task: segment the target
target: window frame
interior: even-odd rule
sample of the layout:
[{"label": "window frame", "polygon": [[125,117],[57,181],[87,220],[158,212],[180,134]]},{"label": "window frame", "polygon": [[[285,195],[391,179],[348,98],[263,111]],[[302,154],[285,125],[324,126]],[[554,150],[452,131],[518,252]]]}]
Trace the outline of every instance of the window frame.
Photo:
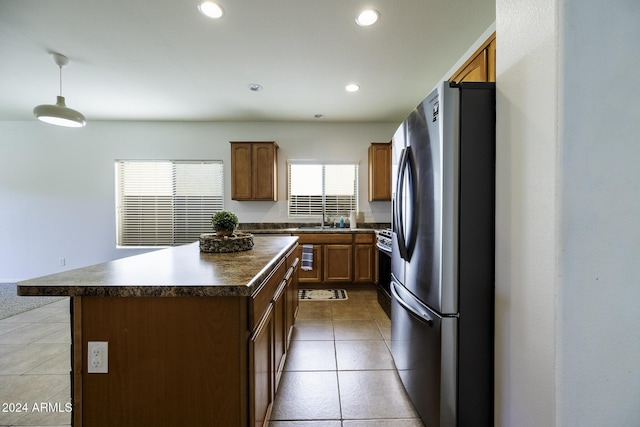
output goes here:
[{"label": "window frame", "polygon": [[[359,205],[360,182],[359,175],[359,162],[334,162],[330,161],[324,162],[309,160],[287,160],[287,216],[292,219],[311,218],[316,218],[322,215],[322,204],[325,204],[325,219],[329,218],[348,217],[351,211],[359,211]],[[322,172],[321,195],[308,195],[309,199],[307,212],[300,212],[304,210],[302,206],[294,207],[292,212],[292,205],[296,206],[299,204],[293,201],[292,188],[292,174],[291,167],[295,165],[305,165],[322,167]],[[353,189],[353,195],[345,196],[346,195],[327,194],[326,181],[326,168],[333,166],[348,166],[353,168],[353,174],[354,180]],[[346,204],[339,202],[339,197],[349,197],[348,207],[340,208]],[[329,202],[330,206],[327,206],[327,197],[336,199]],[[315,196],[314,202],[310,199]]]}]

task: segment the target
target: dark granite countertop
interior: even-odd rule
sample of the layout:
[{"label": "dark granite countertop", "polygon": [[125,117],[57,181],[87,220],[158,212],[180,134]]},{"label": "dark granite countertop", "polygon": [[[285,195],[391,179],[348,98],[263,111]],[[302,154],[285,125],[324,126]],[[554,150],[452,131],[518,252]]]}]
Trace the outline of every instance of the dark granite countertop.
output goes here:
[{"label": "dark granite countertop", "polygon": [[266,229],[244,230],[242,231],[257,234],[273,234],[282,235],[301,234],[324,233],[375,233],[376,230],[368,228],[357,228],[353,229],[349,228],[331,228],[327,227],[323,229],[317,228],[299,228],[277,229]]},{"label": "dark granite countertop", "polygon": [[239,226],[239,231],[247,232],[255,234],[277,234],[281,235],[286,234],[324,233],[373,233],[377,230],[384,229],[390,227],[390,223],[358,223],[358,227],[352,229],[347,227],[343,228],[331,227],[326,226],[324,229],[317,228],[319,223],[300,223],[285,222],[281,223],[241,223]]},{"label": "dark granite countertop", "polygon": [[248,251],[229,253],[200,253],[198,242],[181,246],[169,248],[86,267],[19,282],[17,286],[18,296],[87,296],[110,297],[169,297],[192,296],[250,296],[278,263],[296,243],[299,238],[288,236],[265,236],[254,236],[254,248]]}]

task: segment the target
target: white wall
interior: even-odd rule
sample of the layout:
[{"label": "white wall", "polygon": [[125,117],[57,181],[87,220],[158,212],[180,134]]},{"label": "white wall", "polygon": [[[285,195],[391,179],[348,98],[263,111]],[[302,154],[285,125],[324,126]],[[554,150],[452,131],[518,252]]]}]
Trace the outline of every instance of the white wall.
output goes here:
[{"label": "white wall", "polygon": [[556,192],[557,170],[557,46],[555,0],[498,0],[496,9],[497,59],[497,98],[496,291],[496,426],[541,427],[554,426],[555,414],[556,293],[557,281],[557,197]]},{"label": "white wall", "polygon": [[[354,161],[360,163],[360,210],[365,212],[365,221],[390,222],[390,202],[367,202],[367,152],[370,142],[388,142],[399,124],[282,123],[162,123],[140,122],[91,122],[83,129],[59,128],[34,121],[30,122],[0,122],[0,282],[15,281],[89,265],[139,253],[139,249],[115,249],[114,159],[223,159],[225,166],[225,208],[237,213],[241,222],[287,222],[280,212],[286,212],[286,159],[316,159],[324,161]],[[279,146],[279,202],[238,202],[230,200],[230,140],[275,140]],[[66,258],[66,266],[59,266],[60,258]]]},{"label": "white wall", "polygon": [[636,307],[640,298],[640,168],[637,163],[640,158],[640,107],[636,99],[640,85],[632,76],[640,64],[637,42],[640,38],[640,4],[635,0],[615,0],[608,2],[565,0],[497,0],[496,15],[497,47],[497,149],[496,426],[640,426],[640,312]]},{"label": "white wall", "polygon": [[640,81],[631,75],[640,68],[640,4],[637,0],[613,0],[605,3],[593,0],[561,0],[560,5],[560,71],[559,100],[560,110],[559,195],[563,202],[559,217],[558,271],[561,283],[558,289],[558,410],[557,425],[565,427],[600,426],[640,426],[640,255]]}]

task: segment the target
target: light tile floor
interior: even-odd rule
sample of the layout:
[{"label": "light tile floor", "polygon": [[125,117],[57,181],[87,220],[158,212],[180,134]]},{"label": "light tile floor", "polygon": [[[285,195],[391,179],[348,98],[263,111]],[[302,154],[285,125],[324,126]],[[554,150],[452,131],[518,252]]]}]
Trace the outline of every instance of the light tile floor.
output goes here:
[{"label": "light tile floor", "polygon": [[389,350],[390,320],[377,302],[376,290],[356,291],[348,288],[348,301],[300,301],[300,307],[293,334],[291,346],[273,406],[270,427],[424,427],[404,390],[397,373]]},{"label": "light tile floor", "polygon": [[[378,304],[374,290],[355,291],[348,289],[348,300],[331,302],[317,301],[301,302],[292,338],[292,343],[273,407],[270,426],[275,427],[423,427],[400,382],[389,351],[390,321]],[[65,405],[70,402],[70,345],[69,300],[65,299],[0,321],[0,426],[70,426],[70,414],[65,412]]]},{"label": "light tile floor", "polygon": [[64,299],[51,304],[0,320],[0,426],[70,426],[71,414],[65,411],[70,403],[70,330],[69,299]]}]

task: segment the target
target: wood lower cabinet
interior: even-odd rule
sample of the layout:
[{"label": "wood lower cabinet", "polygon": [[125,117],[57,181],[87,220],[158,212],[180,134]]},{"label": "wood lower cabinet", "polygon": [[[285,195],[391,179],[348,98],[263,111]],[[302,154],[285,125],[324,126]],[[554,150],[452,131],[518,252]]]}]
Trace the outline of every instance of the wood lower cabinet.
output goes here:
[{"label": "wood lower cabinet", "polygon": [[370,233],[365,234],[358,234],[354,235],[354,282],[362,282],[373,283],[375,280],[375,262],[376,256],[375,243],[376,239],[374,234]]},{"label": "wood lower cabinet", "polygon": [[[323,254],[322,245],[314,244],[312,251],[313,255],[313,266],[314,266],[312,270],[304,270],[300,269],[299,274],[298,283],[322,283],[322,276]],[[302,259],[301,252],[299,254],[299,258]],[[299,248],[300,252],[302,247],[301,245]]]},{"label": "wood lower cabinet", "polygon": [[356,244],[354,247],[354,282],[366,282],[370,283],[374,282],[374,271],[375,255],[374,246],[371,244]]},{"label": "wood lower cabinet", "polygon": [[[249,381],[246,374],[250,371],[248,358],[247,297],[73,297],[73,364],[74,368],[73,397],[74,408],[73,425],[78,427],[147,426],[152,425],[182,426],[247,426],[249,417]],[[108,374],[89,374],[88,341],[108,341]],[[254,346],[254,354],[265,354],[263,336],[257,334],[258,348]],[[263,389],[264,375],[260,375],[257,384],[259,389]],[[264,328],[268,331],[270,322],[267,317]],[[265,369],[254,364],[254,372]]]},{"label": "wood lower cabinet", "polygon": [[301,260],[302,244],[313,244],[313,269],[309,271],[300,270],[298,282],[302,284],[322,284],[355,282],[360,283],[374,283],[375,243],[375,233],[325,232],[319,233],[307,233],[293,234],[299,237],[299,251],[298,256]]},{"label": "wood lower cabinet", "polygon": [[353,281],[353,272],[352,268],[353,264],[353,246],[350,244],[327,244],[323,246],[323,274],[324,282],[349,282]]},{"label": "wood lower cabinet", "polygon": [[298,297],[299,289],[298,282],[299,274],[300,258],[296,256],[297,251],[287,256],[287,266],[288,270],[285,279],[287,281],[287,285],[286,289],[287,295],[286,299],[287,303],[286,318],[286,332],[287,348],[289,347],[293,330],[293,326],[296,318],[299,306],[299,301]]},{"label": "wood lower cabinet", "polygon": [[[72,297],[73,423],[79,427],[165,425],[214,426],[243,426],[258,427],[267,425],[287,352],[298,306],[297,283],[299,264],[297,244],[279,262],[251,296],[130,297]],[[88,341],[108,341],[108,374],[88,374]]]},{"label": "wood lower cabinet", "polygon": [[277,344],[275,339],[274,316],[274,311],[270,305],[269,308],[251,337],[249,343],[249,374],[250,400],[250,418],[249,425],[255,427],[261,427],[267,423],[269,417],[274,396],[275,385],[274,380],[273,358],[274,348]]},{"label": "wood lower cabinet", "polygon": [[284,366],[287,343],[288,332],[287,325],[287,304],[286,297],[287,279],[285,278],[282,282],[276,293],[273,300],[274,322],[274,347],[273,351],[274,355],[274,365],[276,376],[274,390],[279,385],[280,375]]}]

